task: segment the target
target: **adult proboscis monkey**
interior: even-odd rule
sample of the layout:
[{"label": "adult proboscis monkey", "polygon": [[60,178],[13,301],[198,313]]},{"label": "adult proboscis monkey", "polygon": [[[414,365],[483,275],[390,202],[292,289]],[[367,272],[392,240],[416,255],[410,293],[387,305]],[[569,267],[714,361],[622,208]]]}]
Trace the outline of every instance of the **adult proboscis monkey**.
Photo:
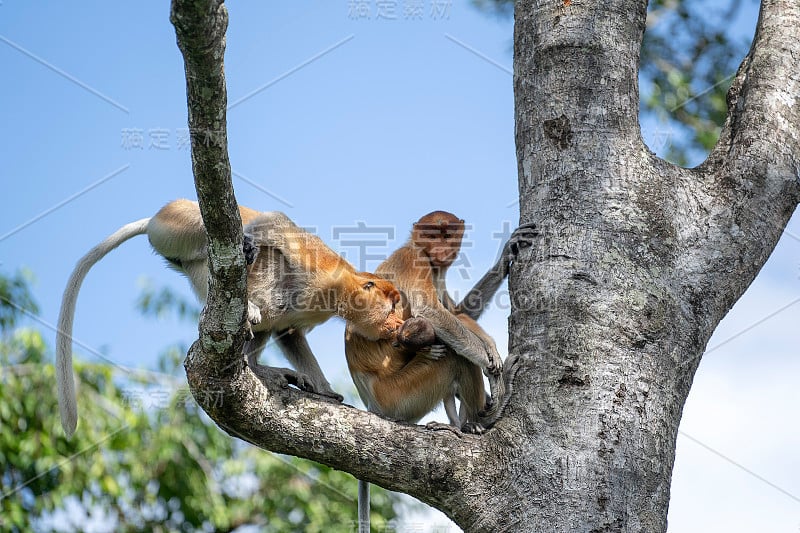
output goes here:
[{"label": "adult proboscis monkey", "polygon": [[[317,393],[342,401],[342,396],[333,391],[321,370],[305,338],[305,330],[334,316],[341,316],[359,334],[371,339],[392,338],[402,322],[395,310],[400,295],[392,283],[369,273],[360,273],[316,236],[298,227],[282,212],[259,212],[246,207],[239,207],[245,234],[245,253],[247,257],[248,317],[254,337],[245,345],[247,366],[265,383],[293,384],[304,390]],[[117,246],[137,235],[146,234],[153,248],[166,259],[171,267],[186,275],[199,298],[205,302],[208,286],[207,239],[198,204],[187,200],[176,200],[166,205],[154,216],[125,225],[92,249],[79,261],[71,275],[64,294],[58,322],[56,370],[62,426],[69,437],[74,432],[77,422],[77,410],[72,370],[72,328],[76,302],[81,283],[91,267]],[[257,359],[271,335],[295,370],[258,365]]]}]

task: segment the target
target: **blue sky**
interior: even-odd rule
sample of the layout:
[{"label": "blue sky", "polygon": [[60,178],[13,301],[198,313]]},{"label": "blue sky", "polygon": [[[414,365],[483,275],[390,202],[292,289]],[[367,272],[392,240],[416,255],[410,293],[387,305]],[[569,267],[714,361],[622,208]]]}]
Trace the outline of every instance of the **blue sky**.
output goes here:
[{"label": "blue sky", "polygon": [[[361,258],[346,231],[361,222],[387,230],[382,241],[368,246],[368,255],[385,256],[406,239],[411,222],[435,208],[453,211],[470,224],[463,262],[447,279],[452,292],[465,291],[497,257],[504,228],[518,224],[511,66],[512,22],[484,15],[463,2],[444,2],[437,13],[429,0],[418,17],[407,17],[400,1],[393,16],[378,17],[376,2],[368,2],[369,16],[357,17],[351,1],[231,3],[225,68],[229,95],[228,136],[237,199],[256,210],[282,210],[301,225],[315,228],[323,239],[361,268],[374,269],[379,260]],[[121,225],[152,214],[172,198],[195,198],[186,139],[186,110],[183,65],[168,18],[168,2],[121,3],[117,2],[47,3],[4,0],[0,4],[0,57],[7,80],[0,86],[2,177],[10,191],[0,213],[0,268],[7,274],[22,266],[33,270],[41,324],[50,341],[64,284],[77,258]],[[799,373],[797,306],[784,307],[800,298],[800,224],[793,219],[784,238],[753,286],[721,325],[700,368],[682,421],[670,511],[670,530],[795,531],[800,527],[800,430],[796,422],[800,403],[790,381]],[[161,348],[176,341],[191,343],[197,328],[171,319],[143,319],[133,307],[143,278],[189,295],[188,284],[162,264],[141,237],[116,250],[87,276],[78,304],[74,336],[119,365],[152,368]],[[332,383],[341,391],[352,388],[344,363],[341,322],[333,320],[312,332],[310,341]],[[482,321],[505,351],[507,311],[500,300]],[[650,119],[643,120],[643,136],[658,153],[665,125]],[[747,12],[734,31],[750,35],[756,19],[755,6],[745,1]],[[692,437],[758,475],[762,481],[696,443]],[[79,356],[97,359],[76,347]]]}]

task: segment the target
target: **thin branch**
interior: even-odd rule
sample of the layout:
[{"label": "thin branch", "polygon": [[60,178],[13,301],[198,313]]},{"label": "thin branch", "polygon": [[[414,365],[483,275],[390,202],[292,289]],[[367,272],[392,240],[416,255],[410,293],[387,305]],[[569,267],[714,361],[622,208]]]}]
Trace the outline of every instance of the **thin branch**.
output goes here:
[{"label": "thin branch", "polygon": [[200,322],[200,338],[187,357],[187,371],[195,352],[208,359],[219,374],[217,378],[223,378],[222,373],[241,372],[244,360],[235,354],[241,354],[245,339],[246,301],[246,271],[242,249],[243,235],[242,224],[233,191],[229,158],[227,150],[226,115],[227,97],[223,65],[228,17],[226,8],[221,0],[194,1],[190,0],[173,0],[170,18],[176,30],[178,45],[184,57],[186,76],[192,163],[200,208],[209,241],[209,290],[207,303]]}]

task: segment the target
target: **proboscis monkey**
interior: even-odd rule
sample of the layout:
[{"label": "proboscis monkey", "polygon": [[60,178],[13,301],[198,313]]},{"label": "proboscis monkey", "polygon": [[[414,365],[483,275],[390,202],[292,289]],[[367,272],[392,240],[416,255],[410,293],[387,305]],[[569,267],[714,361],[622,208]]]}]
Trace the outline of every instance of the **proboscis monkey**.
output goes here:
[{"label": "proboscis monkey", "polygon": [[[305,331],[335,315],[344,318],[358,334],[373,340],[392,338],[402,322],[395,310],[400,297],[392,283],[369,273],[360,273],[316,236],[298,227],[282,212],[261,212],[239,206],[245,234],[245,254],[249,263],[247,276],[248,296],[248,319],[254,336],[245,346],[247,366],[265,383],[293,384],[304,390],[321,394],[341,401],[342,397],[332,390],[306,341]],[[135,236],[146,234],[153,248],[168,261],[169,266],[186,275],[198,297],[205,302],[208,288],[207,239],[198,204],[187,200],[176,200],[166,205],[154,216],[125,225],[92,249],[79,261],[71,275],[64,293],[58,322],[56,372],[62,425],[70,437],[77,425],[77,410],[72,370],[72,328],[77,297],[82,282],[90,268],[116,247]],[[295,370],[259,365],[257,360],[268,339],[273,334],[278,345]]]},{"label": "proboscis monkey", "polygon": [[[407,324],[416,317],[428,321],[438,342],[445,344],[448,349],[444,357],[436,358],[422,352],[409,355],[402,327],[394,344],[386,340],[372,341],[361,336],[352,328],[347,327],[345,349],[349,368],[360,395],[369,410],[397,420],[416,422],[443,400],[450,423],[467,431],[479,433],[499,417],[504,389],[501,377],[502,364],[493,339],[474,321],[483,311],[507,275],[510,263],[515,259],[520,248],[530,244],[530,239],[537,233],[532,225],[522,226],[516,230],[504,248],[499,260],[476,285],[459,305],[455,304],[447,292],[445,278],[447,269],[457,257],[464,231],[464,222],[448,212],[437,211],[422,217],[414,226],[409,241],[379,266],[375,273],[393,281],[402,294],[401,313]],[[362,530],[367,531],[369,519],[368,483],[359,481],[359,523]],[[489,376],[494,404],[487,408],[481,369]],[[454,395],[461,399],[461,413],[456,413]],[[411,330],[421,329],[420,338],[430,341],[420,325]]]},{"label": "proboscis monkey", "polygon": [[[485,397],[482,379],[475,380],[471,366],[463,367],[465,362],[484,370],[493,385],[493,406],[499,406],[498,398],[502,397],[501,362],[493,339],[475,322],[507,275],[510,263],[515,259],[520,248],[529,244],[536,232],[532,225],[524,225],[517,229],[505,245],[499,260],[457,306],[446,290],[445,277],[447,269],[457,257],[464,231],[464,221],[449,213],[437,211],[424,216],[414,224],[410,240],[379,266],[375,273],[394,282],[402,296],[400,310],[403,319],[425,318],[433,328],[438,342],[460,357],[431,357],[429,353],[418,359],[410,357],[407,349],[397,349],[390,340],[374,341],[364,338],[351,328],[346,329],[345,350],[351,374],[362,398],[369,410],[397,420],[415,422],[448,396],[446,391],[455,386],[462,401],[462,416],[454,418],[448,408],[448,418],[458,428],[466,422],[479,422],[475,416],[485,408]],[[490,409],[483,418],[484,423],[493,424],[496,413]]]},{"label": "proboscis monkey", "polygon": [[427,320],[421,317],[413,317],[404,321],[397,331],[394,347],[403,347],[411,357],[421,350],[429,348],[435,344],[436,340],[435,331],[432,324]]}]

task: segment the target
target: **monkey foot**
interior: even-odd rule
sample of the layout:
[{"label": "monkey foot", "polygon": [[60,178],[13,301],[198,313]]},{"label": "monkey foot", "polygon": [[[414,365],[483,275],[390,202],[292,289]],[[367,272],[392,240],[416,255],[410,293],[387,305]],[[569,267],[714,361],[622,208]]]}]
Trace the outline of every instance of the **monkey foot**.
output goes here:
[{"label": "monkey foot", "polygon": [[467,422],[462,426],[461,430],[463,433],[467,433],[471,434],[480,435],[484,434],[487,430],[483,425],[477,422]]},{"label": "monkey foot", "polygon": [[458,428],[449,424],[432,421],[427,423],[426,423],[425,427],[430,430],[437,431],[450,431],[460,437],[462,436],[462,431]]},{"label": "monkey foot", "polygon": [[297,374],[303,378],[302,385],[298,385],[302,390],[328,398],[340,403],[343,402],[343,396],[332,390],[327,382],[321,387],[314,384],[310,377],[304,374]]},{"label": "monkey foot", "polygon": [[292,385],[302,390],[313,392],[313,386],[308,376],[287,368],[271,367],[259,364],[251,367],[251,370],[266,387],[287,388]]},{"label": "monkey foot", "polygon": [[334,400],[340,403],[343,402],[343,396],[331,390],[326,390],[328,391],[323,391],[315,392],[320,395]]}]

